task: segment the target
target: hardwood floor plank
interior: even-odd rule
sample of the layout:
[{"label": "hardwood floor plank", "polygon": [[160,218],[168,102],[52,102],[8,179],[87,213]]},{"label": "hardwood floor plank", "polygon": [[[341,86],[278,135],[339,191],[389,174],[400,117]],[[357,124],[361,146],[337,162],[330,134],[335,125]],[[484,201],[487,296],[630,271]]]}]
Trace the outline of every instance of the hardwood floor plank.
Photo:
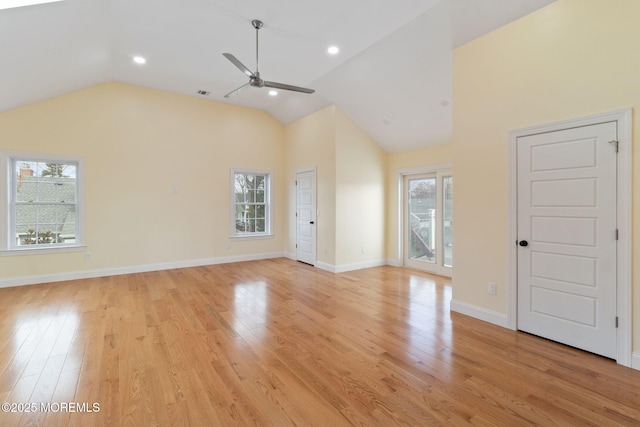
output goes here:
[{"label": "hardwood floor plank", "polygon": [[463,426],[567,425],[594,426],[640,425],[640,373],[606,359],[523,333],[510,331],[448,310],[452,287],[447,279],[407,269],[384,267],[334,274],[282,258],[258,261],[169,270],[14,288],[0,289],[0,399],[4,402],[100,403],[100,412],[0,413],[0,425],[94,426],[245,426],[319,425],[326,426],[430,425]]}]

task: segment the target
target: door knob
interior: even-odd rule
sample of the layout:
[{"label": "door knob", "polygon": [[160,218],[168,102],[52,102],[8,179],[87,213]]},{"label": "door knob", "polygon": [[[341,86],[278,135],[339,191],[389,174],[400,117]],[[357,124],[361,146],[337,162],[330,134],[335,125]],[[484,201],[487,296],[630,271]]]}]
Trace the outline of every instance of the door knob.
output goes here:
[{"label": "door knob", "polygon": [[528,246],[528,242],[525,240],[523,240],[519,242],[519,245],[523,247],[524,247]]},{"label": "door knob", "polygon": [[314,221],[310,221],[310,224],[314,224]]}]

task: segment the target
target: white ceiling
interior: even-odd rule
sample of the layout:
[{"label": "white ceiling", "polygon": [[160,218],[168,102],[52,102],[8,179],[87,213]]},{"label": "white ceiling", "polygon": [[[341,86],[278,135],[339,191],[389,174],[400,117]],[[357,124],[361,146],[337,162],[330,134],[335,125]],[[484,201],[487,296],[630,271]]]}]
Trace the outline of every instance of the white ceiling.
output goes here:
[{"label": "white ceiling", "polygon": [[[452,48],[508,23],[555,0],[327,0],[321,2],[308,0],[66,0],[59,2],[0,11],[0,112],[109,81],[118,81],[193,96],[200,90],[211,91],[207,99],[265,110],[282,123],[287,124],[329,105],[336,104],[358,125],[388,152],[397,152],[448,142],[451,134]],[[251,88],[228,100],[222,96],[249,80],[221,55],[224,51],[232,53],[250,69],[255,69],[255,31],[250,23],[252,19],[262,19],[264,26],[260,33],[260,71],[264,79],[313,88],[317,93],[310,95],[281,91],[277,97],[269,97],[266,89]],[[330,56],[325,49],[334,43],[342,49],[337,56]],[[141,66],[131,60],[136,54],[145,57],[148,63]]]}]

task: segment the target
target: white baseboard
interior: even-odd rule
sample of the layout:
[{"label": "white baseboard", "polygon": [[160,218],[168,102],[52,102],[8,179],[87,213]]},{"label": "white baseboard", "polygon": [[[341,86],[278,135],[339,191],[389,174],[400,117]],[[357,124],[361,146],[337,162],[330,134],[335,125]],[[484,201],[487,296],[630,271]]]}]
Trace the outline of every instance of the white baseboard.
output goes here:
[{"label": "white baseboard", "polygon": [[339,273],[357,270],[376,267],[383,266],[387,264],[385,258],[380,260],[374,260],[358,263],[347,264],[339,265],[335,267],[335,273]]},{"label": "white baseboard", "polygon": [[508,329],[508,323],[506,314],[504,314],[466,303],[454,300],[451,300],[450,305],[450,310],[456,312],[470,316]]},{"label": "white baseboard", "polygon": [[335,273],[340,273],[362,269],[375,267],[387,265],[387,260],[381,259],[383,260],[376,260],[368,261],[360,263],[344,264],[336,266],[326,263],[320,262],[316,262],[316,267],[323,270]]},{"label": "white baseboard", "polygon": [[227,263],[248,261],[277,258],[285,256],[285,254],[280,252],[267,253],[233,256],[181,261],[165,263],[150,264],[113,268],[70,272],[33,276],[28,276],[5,279],[0,279],[0,288],[56,282],[62,281],[83,279],[154,271],[210,265]]},{"label": "white baseboard", "polygon": [[329,264],[317,261],[315,265],[315,267],[320,269],[334,273],[336,273],[336,270],[334,265]]},{"label": "white baseboard", "polygon": [[640,353],[636,352],[633,352],[632,354],[631,367],[632,368],[636,370],[640,370]]}]

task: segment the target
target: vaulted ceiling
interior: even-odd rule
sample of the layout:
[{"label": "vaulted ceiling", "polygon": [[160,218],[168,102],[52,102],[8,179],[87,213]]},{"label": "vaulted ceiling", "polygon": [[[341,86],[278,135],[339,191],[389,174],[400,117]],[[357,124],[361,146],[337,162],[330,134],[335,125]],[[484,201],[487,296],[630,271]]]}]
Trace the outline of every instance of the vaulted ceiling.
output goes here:
[{"label": "vaulted ceiling", "polygon": [[[555,0],[334,0],[243,0],[66,0],[54,3],[0,10],[0,112],[109,81],[117,81],[264,110],[283,124],[288,124],[328,105],[336,104],[375,141],[388,152],[397,152],[448,142],[451,134],[452,49],[550,3]],[[260,71],[264,79],[316,89],[313,95],[282,91],[270,97],[266,88],[251,88],[227,100],[223,96],[249,79],[221,55],[229,51],[251,69],[255,69],[255,31],[251,25],[252,18],[265,22],[260,34]],[[326,52],[330,45],[339,46],[340,53],[332,56]],[[143,65],[134,63],[133,56],[142,56],[148,61]],[[208,91],[209,95],[198,95],[199,90]]]}]

